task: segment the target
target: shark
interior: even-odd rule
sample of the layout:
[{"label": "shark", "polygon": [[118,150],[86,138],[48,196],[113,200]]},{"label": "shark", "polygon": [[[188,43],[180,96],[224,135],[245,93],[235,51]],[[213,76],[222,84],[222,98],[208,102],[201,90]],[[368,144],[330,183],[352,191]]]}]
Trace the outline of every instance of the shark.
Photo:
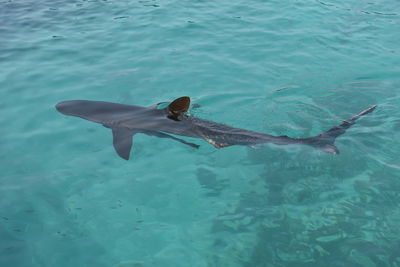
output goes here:
[{"label": "shark", "polygon": [[114,149],[121,158],[129,161],[133,140],[133,135],[140,134],[171,139],[194,148],[199,148],[199,145],[184,140],[175,136],[192,137],[202,139],[218,149],[235,145],[247,146],[253,148],[263,144],[270,143],[278,145],[306,145],[331,154],[340,154],[339,150],[334,144],[337,138],[343,134],[361,117],[375,110],[378,105],[373,105],[350,118],[316,136],[301,138],[293,138],[286,135],[277,136],[259,132],[238,128],[192,116],[188,112],[191,100],[189,96],[182,96],[170,102],[161,102],[147,107],[100,101],[80,100],[71,100],[59,102],[55,107],[59,112],[65,115],[79,117],[100,124],[112,130]]}]

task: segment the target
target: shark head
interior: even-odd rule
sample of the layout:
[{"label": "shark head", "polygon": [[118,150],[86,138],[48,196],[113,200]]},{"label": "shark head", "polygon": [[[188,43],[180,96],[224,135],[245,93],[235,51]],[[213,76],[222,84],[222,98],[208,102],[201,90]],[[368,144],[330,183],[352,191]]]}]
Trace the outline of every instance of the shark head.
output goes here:
[{"label": "shark head", "polygon": [[168,113],[168,118],[169,118],[176,121],[180,121],[184,119],[186,115],[186,113],[190,106],[190,97],[186,96],[185,96],[178,98],[171,102],[166,109]]}]

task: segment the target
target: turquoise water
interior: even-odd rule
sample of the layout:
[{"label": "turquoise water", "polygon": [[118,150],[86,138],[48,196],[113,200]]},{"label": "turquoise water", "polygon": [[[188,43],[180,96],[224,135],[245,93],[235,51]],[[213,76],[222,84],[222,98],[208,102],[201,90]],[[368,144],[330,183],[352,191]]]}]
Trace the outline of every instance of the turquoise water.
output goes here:
[{"label": "turquoise water", "polygon": [[[0,142],[0,266],[117,266],[121,267],[168,266],[230,266],[400,266],[400,44],[400,5],[396,0],[308,1],[176,1],[172,0],[110,1],[93,1],[1,0],[0,6],[0,100],[2,135]],[[171,140],[139,135],[135,136],[131,160],[126,162],[113,151],[111,131],[94,123],[59,114],[53,107],[58,101],[73,99],[99,100],[147,106],[162,101],[169,101],[188,94],[199,107],[190,111],[195,116],[270,134],[297,137],[316,135],[373,104],[378,104],[377,110],[362,119],[336,142],[341,155],[329,155],[308,147],[280,147],[272,145],[256,150],[243,147],[230,147],[218,150],[201,140],[188,139],[201,145],[199,151]]]}]

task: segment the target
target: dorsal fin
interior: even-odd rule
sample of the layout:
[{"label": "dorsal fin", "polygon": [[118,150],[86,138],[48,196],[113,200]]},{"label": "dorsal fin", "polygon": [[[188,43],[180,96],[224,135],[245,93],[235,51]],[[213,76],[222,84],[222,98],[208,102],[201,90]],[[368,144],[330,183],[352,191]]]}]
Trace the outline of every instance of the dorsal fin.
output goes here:
[{"label": "dorsal fin", "polygon": [[168,117],[174,120],[181,120],[181,116],[185,114],[189,108],[190,106],[190,97],[186,96],[181,97],[176,99],[168,105],[167,109],[169,113],[169,115]]}]

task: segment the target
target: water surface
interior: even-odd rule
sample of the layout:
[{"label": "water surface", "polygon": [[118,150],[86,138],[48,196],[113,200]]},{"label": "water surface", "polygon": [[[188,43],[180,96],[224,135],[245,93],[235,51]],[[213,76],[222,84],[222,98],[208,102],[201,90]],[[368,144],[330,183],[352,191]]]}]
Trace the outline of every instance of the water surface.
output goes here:
[{"label": "water surface", "polygon": [[[0,100],[2,135],[0,142],[0,266],[172,266],[233,266],[400,266],[400,194],[400,118],[400,40],[398,36],[400,9],[398,1],[349,1],[339,4],[333,1],[173,1],[56,1],[6,0],[0,2]],[[140,135],[135,136],[131,160],[126,163],[113,152],[111,132],[104,127],[76,118],[62,116],[53,108],[57,102],[70,99],[100,100],[145,106],[179,97],[188,94],[199,107],[190,111],[196,116],[271,134],[298,137],[316,135],[373,104],[378,104],[378,109],[362,119],[335,143],[342,153],[336,157],[307,147],[280,147],[271,145],[257,151],[242,147],[230,147],[218,150],[201,140],[191,140],[201,145],[199,151],[170,140]]]}]

